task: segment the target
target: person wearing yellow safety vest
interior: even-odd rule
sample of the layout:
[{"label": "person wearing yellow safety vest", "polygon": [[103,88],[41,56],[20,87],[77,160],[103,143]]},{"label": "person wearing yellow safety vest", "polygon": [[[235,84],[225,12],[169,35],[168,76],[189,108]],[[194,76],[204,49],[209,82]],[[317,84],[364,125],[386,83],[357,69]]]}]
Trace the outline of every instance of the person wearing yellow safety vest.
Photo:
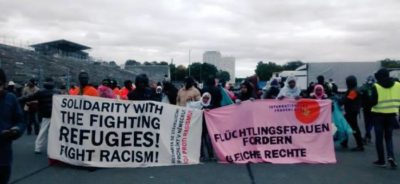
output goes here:
[{"label": "person wearing yellow safety vest", "polygon": [[379,70],[375,73],[375,77],[377,81],[372,89],[371,102],[372,107],[371,111],[373,116],[374,125],[376,141],[376,147],[378,158],[379,159],[372,164],[377,165],[375,166],[385,167],[385,160],[384,153],[383,138],[385,138],[386,147],[387,155],[387,159],[389,166],[393,169],[397,168],[397,164],[394,157],[393,148],[392,134],[394,127],[397,123],[397,119],[396,118],[399,111],[400,103],[400,83],[393,80],[389,75],[389,71],[383,68]]}]

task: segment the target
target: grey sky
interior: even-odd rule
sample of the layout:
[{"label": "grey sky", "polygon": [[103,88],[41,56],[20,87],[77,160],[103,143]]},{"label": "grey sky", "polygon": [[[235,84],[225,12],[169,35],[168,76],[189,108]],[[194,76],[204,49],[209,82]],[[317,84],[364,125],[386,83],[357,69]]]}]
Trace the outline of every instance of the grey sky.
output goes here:
[{"label": "grey sky", "polygon": [[54,0],[42,0],[38,1],[26,0],[0,0],[0,39],[14,39],[32,43],[36,43],[58,39],[66,39],[87,45],[93,48],[90,52],[92,56],[108,60],[114,60],[121,64],[128,59],[135,59],[141,61],[169,61],[174,57],[174,63],[188,65],[188,50],[192,49],[192,61],[201,61],[203,52],[207,50],[219,50],[224,55],[237,57],[237,76],[244,77],[252,74],[258,61],[273,61],[281,63],[293,60],[314,61],[373,61],[386,58],[400,59],[400,1],[394,0],[333,0],[329,1],[315,0],[202,0],[121,0],[117,1],[95,0],[64,1]]}]

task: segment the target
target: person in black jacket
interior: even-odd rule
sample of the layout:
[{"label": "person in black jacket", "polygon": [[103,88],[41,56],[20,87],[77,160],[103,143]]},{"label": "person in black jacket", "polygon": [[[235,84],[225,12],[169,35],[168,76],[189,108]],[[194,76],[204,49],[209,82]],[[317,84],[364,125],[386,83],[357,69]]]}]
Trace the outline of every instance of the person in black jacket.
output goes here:
[{"label": "person in black jacket", "polygon": [[275,79],[274,78],[271,82],[270,87],[267,91],[263,96],[263,99],[276,99],[276,98],[278,95],[280,91],[279,86],[279,84],[277,80]]},{"label": "person in black jacket", "polygon": [[253,92],[253,88],[251,84],[247,81],[244,81],[240,86],[240,90],[239,94],[237,94],[236,104],[237,103],[241,103],[239,102],[249,100],[251,99],[255,99],[254,93]]},{"label": "person in black jacket", "polygon": [[[398,123],[396,117],[398,112],[381,112],[380,109],[389,109],[393,108],[392,105],[398,104],[399,99],[392,95],[389,99],[383,100],[379,100],[379,96],[384,96],[384,93],[378,94],[384,91],[389,91],[388,93],[400,94],[399,86],[400,84],[390,77],[388,69],[382,68],[375,73],[375,77],[377,82],[372,89],[371,97],[369,101],[372,108],[371,112],[373,119],[375,135],[375,141],[378,159],[377,161],[373,162],[374,165],[382,167],[386,165],[385,162],[385,150],[387,153],[387,160],[390,167],[394,169],[397,168],[397,163],[395,162],[393,142],[393,130],[397,123]],[[386,151],[384,147],[383,141],[385,140]],[[381,87],[380,91],[378,91],[377,87]]]},{"label": "person in black jacket", "polygon": [[214,76],[210,76],[205,82],[205,86],[203,88],[201,92],[201,94],[203,94],[207,92],[211,95],[211,103],[208,109],[212,109],[221,107],[222,94],[220,90],[221,89],[216,86],[216,80]]},{"label": "person in black jacket", "polygon": [[[216,86],[216,80],[214,76],[209,76],[205,82],[205,85],[201,91],[202,95],[206,94],[206,93],[210,94],[211,101],[210,102],[208,106],[202,108],[209,110],[209,109],[213,109],[221,107],[221,105],[222,95],[220,90],[221,89]],[[204,159],[213,160],[214,158],[214,153],[211,141],[209,137],[208,129],[207,129],[205,120],[203,117],[202,141],[201,150],[201,158]]]},{"label": "person in black jacket", "polygon": [[6,76],[3,70],[0,67],[0,184],[8,183],[11,174],[12,156],[12,142],[18,138],[22,135],[26,125],[23,119],[23,114],[19,104],[15,95],[5,90],[6,86]]},{"label": "person in black jacket", "polygon": [[39,101],[38,102],[38,106],[39,114],[42,118],[42,121],[40,127],[39,133],[37,137],[35,142],[35,146],[34,150],[36,154],[40,154],[43,149],[46,145],[47,141],[48,132],[50,124],[51,115],[52,109],[52,99],[53,95],[60,94],[60,92],[55,90],[54,87],[54,80],[51,78],[46,78],[44,83],[43,85],[44,89],[40,90],[37,92],[28,96],[26,96],[22,97],[18,100],[22,102],[27,102],[35,100]]},{"label": "person in black jacket", "polygon": [[135,80],[136,89],[130,92],[129,91],[128,98],[129,100],[142,101],[150,100],[154,100],[155,102],[155,96],[153,90],[150,89],[149,84],[149,80],[146,74],[141,74],[137,76]]},{"label": "person in black jacket", "polygon": [[[353,134],[357,144],[357,147],[356,147],[350,150],[354,151],[364,151],[363,143],[360,129],[358,125],[357,116],[360,110],[361,106],[361,96],[357,89],[357,80],[355,76],[351,75],[346,78],[347,91],[341,102],[344,106],[345,112],[345,117],[347,121],[353,130],[354,132]],[[342,146],[346,148],[347,146],[347,139],[341,143]]]},{"label": "person in black jacket", "polygon": [[319,84],[323,86],[324,88],[324,90],[327,96],[330,97],[332,96],[332,92],[330,86],[329,88],[329,83],[325,82],[325,79],[323,75],[319,75],[318,77],[317,75],[317,84]]},{"label": "person in black jacket", "polygon": [[371,110],[372,106],[371,106],[369,101],[372,95],[372,89],[374,86],[375,80],[373,76],[368,76],[368,77],[365,83],[361,86],[360,91],[361,95],[363,112],[365,127],[365,135],[363,139],[364,143],[364,144],[371,143],[371,131],[373,127],[373,118],[371,112]]},{"label": "person in black jacket", "polygon": [[178,90],[171,82],[167,81],[166,80],[163,84],[163,89],[162,87],[163,93],[166,97],[167,98],[169,103],[175,105],[176,103],[177,96],[178,92]]}]

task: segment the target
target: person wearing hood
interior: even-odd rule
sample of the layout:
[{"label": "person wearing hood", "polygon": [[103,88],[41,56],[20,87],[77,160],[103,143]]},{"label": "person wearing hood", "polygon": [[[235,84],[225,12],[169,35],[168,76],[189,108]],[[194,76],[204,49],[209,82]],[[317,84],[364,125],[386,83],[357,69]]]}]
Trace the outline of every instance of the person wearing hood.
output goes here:
[{"label": "person wearing hood", "polygon": [[153,90],[154,98],[155,101],[162,102],[163,96],[163,88],[161,84],[157,84],[157,86],[155,90],[151,89]]},{"label": "person wearing hood", "polygon": [[375,72],[375,77],[377,81],[372,89],[372,93],[370,101],[372,106],[371,110],[373,118],[374,124],[376,148],[378,157],[377,161],[373,162],[374,165],[379,166],[385,166],[386,162],[384,153],[383,138],[385,138],[385,142],[387,154],[387,160],[391,168],[397,168],[397,164],[395,161],[393,150],[393,143],[392,139],[394,126],[397,122],[396,116],[399,111],[400,103],[400,83],[395,81],[391,78],[387,69],[383,68]]},{"label": "person wearing hood", "polygon": [[134,87],[131,80],[125,80],[124,82],[124,86],[120,91],[120,95],[121,99],[126,100],[128,99],[128,94],[135,89],[134,88]]},{"label": "person wearing hood", "polygon": [[317,75],[317,84],[319,84],[323,86],[324,88],[324,90],[327,96],[330,97],[332,96],[332,91],[330,87],[329,88],[329,83],[325,82],[325,79],[323,75],[319,75],[318,77]]},{"label": "person wearing hood", "polygon": [[319,84],[315,85],[314,88],[313,93],[310,94],[310,98],[313,99],[321,100],[326,99],[327,99],[327,95],[325,93],[323,86]]},{"label": "person wearing hood", "polygon": [[13,81],[9,81],[8,84],[7,89],[6,90],[11,93],[12,93],[17,96],[16,88],[15,87],[15,83]]},{"label": "person wearing hood", "polygon": [[60,92],[54,89],[54,80],[51,78],[46,78],[44,83],[43,85],[44,89],[40,90],[32,95],[26,96],[19,98],[20,103],[21,102],[27,102],[37,100],[38,102],[39,115],[42,117],[42,120],[38,136],[37,137],[35,143],[35,147],[34,149],[35,153],[40,154],[45,146],[46,146],[48,133],[50,122],[52,110],[52,100],[53,95],[61,94],[60,93]]},{"label": "person wearing hood", "polygon": [[111,87],[111,80],[109,79],[105,79],[102,81],[102,85],[100,85],[97,89],[97,91],[99,95],[99,97],[115,99],[116,97],[116,96],[113,91]]},{"label": "person wearing hood", "polygon": [[330,78],[329,81],[329,87],[331,90],[332,95],[334,95],[338,94],[338,87],[335,82],[334,82],[332,78]]},{"label": "person wearing hood", "polygon": [[120,99],[120,90],[118,86],[118,82],[114,79],[110,79],[110,88],[111,88],[114,95],[114,98],[116,98]]},{"label": "person wearing hood", "polygon": [[311,81],[308,85],[307,90],[306,88],[306,93],[307,97],[310,97],[314,90],[314,88],[316,84],[315,83]]},{"label": "person wearing hood", "polygon": [[6,90],[6,76],[4,71],[0,67],[0,184],[7,183],[11,175],[12,157],[12,142],[18,138],[22,135],[26,125],[23,119],[23,114],[19,104],[15,95],[11,93]]},{"label": "person wearing hood", "polygon": [[162,91],[163,95],[162,102],[171,104],[175,105],[176,103],[177,96],[178,90],[171,82],[166,80],[166,81],[163,82],[163,86]]},{"label": "person wearing hood", "polygon": [[189,77],[185,78],[185,86],[178,91],[176,102],[176,105],[185,107],[188,101],[196,101],[200,100],[201,96],[200,91],[194,86],[195,82],[193,78],[192,77]]},{"label": "person wearing hood", "polygon": [[279,87],[279,83],[278,83],[277,79],[273,79],[270,84],[270,88],[267,91],[263,96],[263,99],[276,99],[276,98],[278,95],[280,91]]},{"label": "person wearing hood", "polygon": [[[357,116],[360,110],[361,106],[361,98],[359,92],[357,88],[357,80],[355,76],[351,75],[346,78],[347,91],[341,100],[341,104],[344,105],[345,113],[345,118],[353,130],[353,135],[356,141],[357,147],[350,149],[353,151],[364,151],[363,143],[360,130],[358,124],[357,120]],[[342,147],[347,148],[348,146],[348,139],[346,139],[341,142]]]},{"label": "person wearing hood", "polygon": [[296,86],[296,79],[294,76],[290,76],[286,79],[286,83],[285,85],[280,91],[277,97],[277,99],[281,100],[285,98],[289,98],[300,99],[300,97],[301,89]]},{"label": "person wearing hood", "polygon": [[136,89],[130,92],[129,91],[128,98],[129,100],[140,101],[144,101],[149,100],[153,101],[154,99],[154,94],[152,90],[150,89],[149,84],[149,80],[146,74],[141,74],[136,77],[135,82]]},{"label": "person wearing hood", "polygon": [[[202,125],[202,130],[201,141],[200,160],[203,161],[210,160],[214,159],[214,154],[212,145],[211,140],[210,140],[208,131],[204,117],[203,116]],[[195,109],[203,110],[208,110],[212,108],[212,95],[208,92],[204,92],[202,95],[201,99],[198,101],[193,101],[187,102],[187,107]]]},{"label": "person wearing hood", "polygon": [[240,86],[240,91],[238,95],[237,93],[237,98],[235,102],[236,103],[240,103],[242,101],[251,100],[255,99],[255,93],[253,91],[254,89],[250,82],[246,81],[244,81]]},{"label": "person wearing hood", "polygon": [[360,89],[361,99],[363,112],[365,127],[365,135],[363,139],[364,143],[364,144],[371,143],[371,131],[373,127],[373,121],[371,111],[372,106],[370,105],[369,101],[372,95],[372,89],[374,86],[375,80],[373,76],[368,76],[366,81],[362,86]]},{"label": "person wearing hood", "polygon": [[211,104],[206,108],[211,109],[222,107],[221,106],[221,102],[222,98],[221,89],[216,86],[216,80],[214,76],[209,76],[205,82],[205,86],[203,88],[201,92],[202,94],[207,93],[209,93],[211,96]]},{"label": "person wearing hood", "polygon": [[201,110],[204,109],[209,109],[211,104],[211,94],[207,92],[204,92],[200,100],[199,101],[189,102],[187,103],[187,107]]},{"label": "person wearing hood", "polygon": [[232,83],[229,83],[227,82],[224,87],[225,90],[227,94],[228,94],[232,101],[235,101],[236,100],[236,96],[234,92],[234,87]]},{"label": "person wearing hood", "polygon": [[71,84],[70,87],[69,91],[68,89],[68,94],[71,95],[79,95],[79,90],[80,92],[79,86],[78,88],[75,84]]}]

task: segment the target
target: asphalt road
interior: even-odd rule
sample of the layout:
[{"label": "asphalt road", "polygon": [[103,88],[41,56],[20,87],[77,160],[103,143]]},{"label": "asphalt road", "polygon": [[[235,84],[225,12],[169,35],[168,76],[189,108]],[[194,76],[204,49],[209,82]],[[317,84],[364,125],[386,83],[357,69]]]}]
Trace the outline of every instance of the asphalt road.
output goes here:
[{"label": "asphalt road", "polygon": [[[337,164],[269,164],[265,163],[245,165],[225,164],[220,164],[213,162],[207,162],[199,165],[141,168],[113,169],[99,169],[92,171],[70,166],[49,166],[47,160],[46,154],[37,155],[33,153],[33,148],[35,136],[28,136],[26,135],[14,143],[14,160],[12,176],[10,182],[18,184],[67,184],[71,183],[76,184],[133,184],[137,183],[152,184],[161,183],[172,184],[191,183],[189,184],[206,183],[231,184],[272,183],[283,184],[281,183],[331,184],[345,184],[349,183],[354,184],[360,183],[365,184],[400,184],[400,168],[396,170],[392,170],[387,168],[379,168],[372,165],[372,162],[376,160],[375,144],[366,145],[364,152],[354,152],[338,147],[336,149]],[[395,156],[400,159],[400,130],[395,130],[394,137]],[[351,136],[350,147],[355,145]]]}]

